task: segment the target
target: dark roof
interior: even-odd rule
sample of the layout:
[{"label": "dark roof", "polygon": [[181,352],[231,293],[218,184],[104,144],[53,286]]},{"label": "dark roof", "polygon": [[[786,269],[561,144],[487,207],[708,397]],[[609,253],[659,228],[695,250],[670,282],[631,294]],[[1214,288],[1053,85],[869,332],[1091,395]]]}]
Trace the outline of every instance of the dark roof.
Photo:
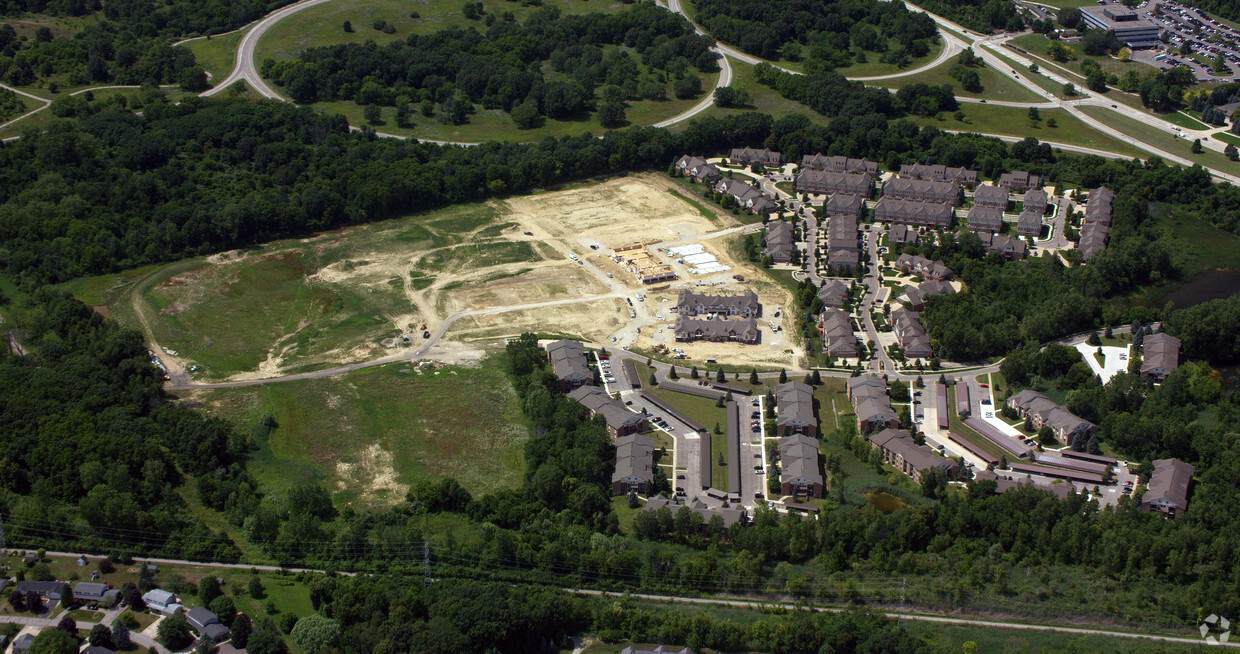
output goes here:
[{"label": "dark roof", "polygon": [[1008,201],[1009,193],[1007,188],[989,185],[979,185],[974,193],[974,199],[975,205],[988,206],[992,206],[1002,208],[1006,207]]},{"label": "dark roof", "polygon": [[1170,371],[1175,369],[1178,365],[1178,356],[1181,344],[1181,340],[1162,332],[1145,337],[1142,349],[1142,360],[1141,373],[1148,374],[1160,369]]},{"label": "dark roof", "polygon": [[842,306],[849,297],[850,293],[848,285],[841,281],[837,280],[826,280],[816,296],[827,306],[838,307]]},{"label": "dark roof", "polygon": [[694,315],[704,313],[724,313],[740,315],[758,315],[761,306],[756,293],[750,290],[738,295],[719,295],[699,294],[688,289],[680,291],[677,301],[677,310],[680,315]]},{"label": "dark roof", "polygon": [[653,453],[656,445],[652,439],[638,435],[627,435],[616,438],[616,466],[612,478],[613,482],[629,479],[635,479],[645,482],[653,481]]},{"label": "dark roof", "polygon": [[997,232],[1002,228],[1003,222],[1003,212],[1001,208],[981,205],[975,205],[969,210],[967,218],[967,227],[970,231],[979,232]]},{"label": "dark roof", "polygon": [[907,430],[887,428],[869,437],[871,443],[898,455],[915,470],[919,472],[928,468],[943,467],[949,467],[954,463],[951,459],[941,456],[925,445],[917,445]]},{"label": "dark roof", "polygon": [[1187,506],[1187,491],[1194,472],[1194,466],[1174,458],[1153,461],[1154,470],[1150,477],[1147,490],[1143,498],[1143,504],[1152,504],[1157,501],[1161,500],[1178,510],[1184,510]]},{"label": "dark roof", "polygon": [[73,588],[73,593],[76,599],[102,599],[109,589],[106,584],[89,582],[79,582]]},{"label": "dark roof", "polygon": [[781,482],[822,484],[823,477],[818,467],[818,441],[811,437],[799,434],[779,439],[780,464]]},{"label": "dark roof", "polygon": [[203,607],[196,607],[191,609],[187,612],[186,617],[190,624],[196,629],[200,631],[207,625],[220,623],[218,617],[211,611]]},{"label": "dark roof", "polygon": [[798,426],[802,425],[817,426],[817,421],[813,409],[813,388],[802,382],[793,381],[775,386],[775,392],[777,411],[777,424]]},{"label": "dark roof", "polygon": [[584,345],[579,341],[565,339],[550,343],[545,347],[554,372],[559,379],[579,383],[592,383],[594,378],[592,372],[588,367],[585,355]]},{"label": "dark roof", "polygon": [[30,581],[19,581],[16,583],[15,590],[23,592],[34,592],[48,597],[52,599],[59,599],[61,591],[65,584],[59,581]]},{"label": "dark roof", "polygon": [[956,182],[938,181],[892,177],[887,180],[883,187],[884,197],[901,198],[931,198],[948,202],[955,202],[959,195],[959,187]]}]

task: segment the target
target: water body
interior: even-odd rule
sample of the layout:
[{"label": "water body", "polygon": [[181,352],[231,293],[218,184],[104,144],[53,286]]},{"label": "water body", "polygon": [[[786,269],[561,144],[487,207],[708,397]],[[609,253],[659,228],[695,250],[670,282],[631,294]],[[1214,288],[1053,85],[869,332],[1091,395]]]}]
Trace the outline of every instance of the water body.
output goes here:
[{"label": "water body", "polygon": [[882,492],[878,493],[867,493],[865,496],[866,501],[884,514],[888,514],[900,509],[907,505],[902,498],[892,494]]},{"label": "water body", "polygon": [[1159,303],[1173,302],[1176,308],[1186,308],[1212,300],[1226,298],[1240,294],[1240,272],[1228,269],[1210,269],[1202,272],[1162,297]]}]

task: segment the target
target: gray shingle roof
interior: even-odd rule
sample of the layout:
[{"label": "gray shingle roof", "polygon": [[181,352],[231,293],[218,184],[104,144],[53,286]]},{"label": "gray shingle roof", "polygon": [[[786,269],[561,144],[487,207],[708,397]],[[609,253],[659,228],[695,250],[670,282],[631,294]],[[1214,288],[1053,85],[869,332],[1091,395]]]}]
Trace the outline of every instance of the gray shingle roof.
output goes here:
[{"label": "gray shingle roof", "polygon": [[1152,505],[1161,501],[1179,511],[1186,509],[1187,505],[1187,493],[1194,471],[1194,466],[1174,458],[1153,461],[1154,470],[1150,477],[1147,490],[1142,501],[1144,505]]},{"label": "gray shingle roof", "polygon": [[813,388],[802,382],[788,382],[775,386],[775,392],[777,411],[777,425],[782,426],[799,426],[803,425],[816,426],[817,420],[813,408]]},{"label": "gray shingle roof", "polygon": [[811,437],[800,434],[779,439],[780,465],[781,481],[802,484],[823,484],[823,478],[818,466],[818,456],[819,452],[817,440]]}]

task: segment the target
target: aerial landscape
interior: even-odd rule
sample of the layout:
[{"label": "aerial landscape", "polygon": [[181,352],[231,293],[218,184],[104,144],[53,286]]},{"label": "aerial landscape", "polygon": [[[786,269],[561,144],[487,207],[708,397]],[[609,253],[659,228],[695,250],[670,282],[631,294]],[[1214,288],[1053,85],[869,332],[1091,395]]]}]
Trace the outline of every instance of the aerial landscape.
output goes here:
[{"label": "aerial landscape", "polygon": [[0,651],[21,654],[167,652],[280,654],[542,652],[566,654],[1187,652],[1232,647],[1231,620],[1240,619],[1240,18],[1240,3],[1213,0],[0,0],[0,537]]}]

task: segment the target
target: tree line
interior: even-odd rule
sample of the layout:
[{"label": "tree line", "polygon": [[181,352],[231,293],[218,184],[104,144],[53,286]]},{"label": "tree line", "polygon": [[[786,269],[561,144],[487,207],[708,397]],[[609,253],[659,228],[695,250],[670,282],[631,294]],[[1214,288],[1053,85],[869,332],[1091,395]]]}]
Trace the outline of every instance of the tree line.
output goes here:
[{"label": "tree line", "polygon": [[693,97],[701,93],[700,78],[695,87],[688,79],[719,70],[711,39],[695,34],[685,18],[645,2],[619,12],[561,16],[557,7],[542,7],[522,23],[497,21],[483,34],[474,29],[450,29],[424,35],[415,34],[381,47],[371,42],[309,48],[293,60],[265,60],[261,71],[286,89],[292,99],[300,104],[341,99],[365,105],[396,106],[407,125],[413,103],[428,117],[438,113],[454,125],[465,122],[474,105],[511,112],[521,127],[533,127],[544,117],[564,120],[594,108],[596,97],[609,104],[641,99],[665,100],[670,82],[677,97]]},{"label": "tree line", "polygon": [[[204,416],[179,404],[168,402],[163,392],[161,375],[151,364],[140,334],[119,328],[66,293],[45,286],[12,311],[30,355],[15,356],[5,347],[0,359],[0,381],[6,390],[0,394],[0,503],[6,519],[6,533],[13,541],[112,548],[118,538],[134,547],[175,556],[235,559],[240,553],[227,538],[208,529],[192,515],[178,491],[185,477],[208,476],[224,479],[244,468],[239,464],[249,444],[224,421]],[[206,504],[226,508],[207,498]]]},{"label": "tree line", "polygon": [[907,62],[910,57],[926,56],[937,34],[935,23],[925,13],[915,13],[898,3],[887,3],[876,0],[851,0],[847,2],[816,2],[812,0],[794,0],[773,5],[757,0],[699,0],[694,3],[698,19],[708,33],[723,42],[735,45],[744,51],[768,59],[807,60],[832,67],[845,67],[859,59],[850,49],[882,53],[894,63]]},{"label": "tree line", "polygon": [[80,31],[57,38],[47,27],[39,29],[33,39],[18,38],[11,25],[0,26],[0,79],[16,86],[26,86],[41,82],[58,85],[78,86],[107,83],[125,85],[160,84],[179,84],[187,90],[202,90],[208,86],[205,74],[187,48],[170,46],[176,37],[226,32],[246,24],[292,0],[179,0],[172,2],[156,2],[152,0],[117,0],[101,3],[96,0],[6,0],[0,3],[0,14],[45,13],[60,16],[99,16],[102,20],[85,22]]}]

